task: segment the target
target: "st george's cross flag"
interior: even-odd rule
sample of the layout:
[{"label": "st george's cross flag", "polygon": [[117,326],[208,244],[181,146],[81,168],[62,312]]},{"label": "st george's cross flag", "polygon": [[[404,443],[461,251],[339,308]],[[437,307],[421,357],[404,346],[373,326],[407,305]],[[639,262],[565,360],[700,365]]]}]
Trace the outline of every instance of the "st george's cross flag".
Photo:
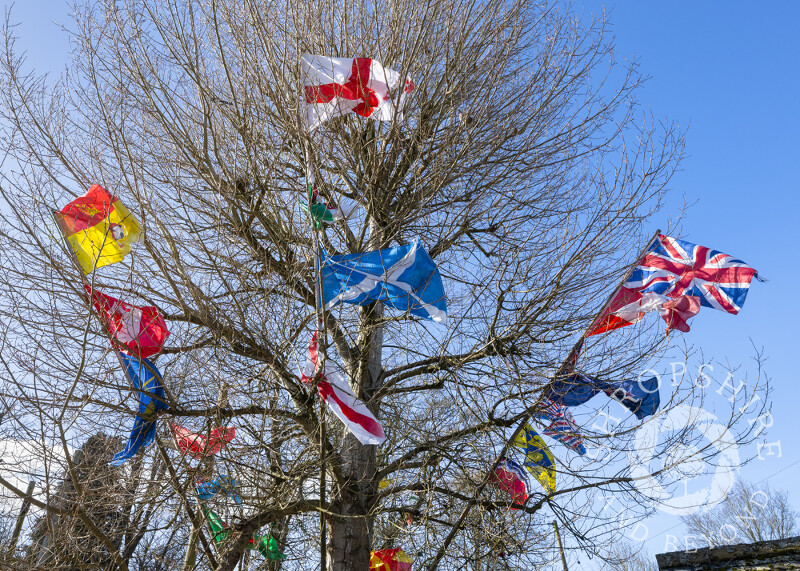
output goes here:
[{"label": "st george's cross flag", "polygon": [[532,418],[536,418],[545,421],[546,427],[543,431],[544,434],[561,442],[581,455],[586,455],[586,450],[578,426],[568,408],[562,403],[553,401],[546,396],[532,414]]},{"label": "st george's cross flag", "polygon": [[342,302],[360,305],[381,301],[392,308],[440,323],[445,323],[447,309],[442,280],[437,267],[418,240],[410,244],[365,253],[327,256],[323,259],[322,274],[324,297],[327,309]]},{"label": "st george's cross flag", "polygon": [[308,347],[308,359],[304,369],[301,373],[301,380],[306,383],[311,383],[319,376],[317,387],[319,395],[352,434],[363,444],[380,445],[385,439],[385,434],[381,425],[364,403],[353,394],[344,378],[330,360],[325,361],[324,371],[319,375],[321,365],[318,352],[317,333],[315,333]]},{"label": "st george's cross flag", "polygon": [[131,244],[140,240],[141,228],[139,223],[120,200],[112,195],[102,186],[95,184],[82,196],[72,201],[56,214],[56,218],[84,273],[88,275],[97,267],[101,267],[121,261],[131,250]]},{"label": "st george's cross flag", "polygon": [[196,459],[200,459],[210,455],[214,455],[221,451],[224,446],[235,438],[236,432],[235,427],[221,427],[210,430],[207,439],[206,434],[197,434],[175,423],[170,424],[177,445],[180,450]]},{"label": "st george's cross flag", "polygon": [[548,493],[554,493],[556,489],[556,480],[555,459],[549,448],[543,440],[530,425],[527,421],[520,432],[513,441],[513,445],[524,450],[525,456],[524,466],[537,480]]},{"label": "st george's cross flag", "polygon": [[124,449],[113,457],[110,464],[117,467],[135,455],[140,449],[149,445],[155,439],[156,427],[156,421],[153,415],[159,410],[169,408],[164,400],[165,394],[161,374],[153,363],[147,359],[139,360],[124,353],[119,353],[127,377],[137,392],[139,402],[138,413],[135,418],[133,427],[129,440]]},{"label": "st george's cross flag", "polygon": [[500,489],[507,492],[510,496],[513,503],[522,505],[527,501],[530,485],[526,471],[519,464],[512,460],[507,458],[502,458],[495,469],[494,473],[490,477],[490,481],[497,484]]},{"label": "st george's cross flag", "polygon": [[92,289],[89,285],[84,285],[85,289],[95,308],[113,340],[120,344],[121,349],[136,357],[147,358],[162,351],[166,338],[169,334],[164,318],[156,307],[151,306],[137,307],[121,301],[113,297]]},{"label": "st george's cross flag", "polygon": [[650,377],[646,379],[636,379],[621,381],[603,381],[590,376],[578,373],[574,373],[563,376],[548,386],[544,394],[550,400],[569,407],[583,404],[600,392],[604,392],[611,398],[619,402],[633,413],[641,420],[648,416],[656,413],[660,405],[659,382],[656,377]]},{"label": "st george's cross flag", "polygon": [[649,311],[657,311],[667,323],[667,332],[674,328],[684,332],[689,332],[688,319],[699,312],[701,306],[709,307],[737,315],[745,301],[751,281],[754,277],[758,279],[757,271],[743,262],[728,255],[709,248],[659,234],[619,291],[590,327],[587,336],[601,333],[636,323]]},{"label": "st george's cross flag", "polygon": [[382,66],[380,62],[367,58],[335,58],[318,55],[303,54],[301,58],[301,73],[305,93],[306,111],[305,121],[308,128],[312,130],[328,120],[343,115],[351,113],[382,121],[391,121],[397,116],[398,120],[402,119],[402,110],[406,96],[415,88],[409,77],[404,78],[396,71]]}]

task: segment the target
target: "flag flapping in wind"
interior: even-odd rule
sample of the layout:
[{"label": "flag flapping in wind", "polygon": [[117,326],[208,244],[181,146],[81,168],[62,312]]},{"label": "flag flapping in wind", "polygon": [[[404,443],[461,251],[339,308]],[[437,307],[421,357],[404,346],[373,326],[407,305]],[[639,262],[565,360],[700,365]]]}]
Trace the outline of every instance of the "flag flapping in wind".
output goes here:
[{"label": "flag flapping in wind", "polygon": [[[320,396],[351,433],[363,444],[369,444],[380,445],[385,439],[385,434],[381,425],[364,403],[353,394],[346,381],[330,361],[326,359],[324,372],[318,381],[317,388]],[[318,352],[317,335],[315,332],[308,347],[308,359],[304,369],[301,374],[301,381],[308,383],[314,380],[321,365]]]},{"label": "flag flapping in wind", "polygon": [[303,54],[301,58],[301,72],[305,94],[306,110],[305,121],[308,128],[312,130],[330,119],[351,113],[382,121],[390,121],[396,117],[400,120],[406,96],[415,88],[409,77],[403,78],[394,70],[383,67],[381,63],[368,58],[335,58],[318,55]]},{"label": "flag flapping in wind", "polygon": [[502,490],[509,494],[513,503],[518,504],[524,504],[528,497],[528,493],[530,486],[526,471],[516,462],[508,458],[502,458],[494,471],[489,480],[495,484]]},{"label": "flag flapping in wind", "polygon": [[[278,561],[285,560],[287,557],[279,548],[277,541],[271,534],[265,535],[253,534],[249,541],[248,549],[257,549],[268,561]],[[218,514],[207,507],[203,506],[203,511],[215,542],[222,543],[228,540],[231,534],[230,528]]]},{"label": "flag flapping in wind", "polygon": [[550,385],[544,395],[552,401],[568,406],[575,406],[583,404],[600,392],[604,392],[611,398],[621,403],[641,420],[647,416],[655,414],[660,405],[659,386],[658,378],[654,377],[621,381],[603,381],[583,374],[573,373],[562,377]]},{"label": "flag flapping in wind", "polygon": [[95,308],[113,340],[118,343],[121,349],[136,357],[147,358],[161,351],[169,333],[164,318],[156,307],[149,306],[141,307],[134,306],[93,289],[88,285],[84,285],[86,292],[90,295]]},{"label": "flag flapping in wind", "polygon": [[102,186],[95,184],[82,196],[69,203],[56,215],[63,232],[74,251],[78,262],[85,274],[91,273],[95,267],[101,267],[121,261],[131,250],[131,244],[140,240],[141,228],[139,223],[120,200],[112,195]]},{"label": "flag flapping in wind", "polygon": [[522,430],[513,441],[513,445],[523,449],[525,454],[524,466],[531,473],[547,492],[552,494],[556,489],[556,479],[555,460],[553,455],[543,440],[529,424],[525,423]]},{"label": "flag flapping in wind", "polygon": [[238,481],[226,474],[221,474],[214,478],[199,478],[195,480],[195,488],[198,498],[202,501],[207,501],[212,499],[217,493],[224,493],[234,501],[238,505],[242,505],[242,499],[237,490],[238,486]]},{"label": "flag flapping in wind", "polygon": [[553,401],[545,397],[538,408],[533,412],[532,417],[544,420],[548,425],[543,431],[545,435],[558,440],[581,455],[587,454],[578,426],[569,410],[564,404]]},{"label": "flag flapping in wind", "polygon": [[124,449],[113,457],[110,464],[114,466],[120,465],[132,457],[142,448],[153,442],[156,430],[156,421],[153,415],[159,410],[169,408],[164,401],[165,394],[160,373],[153,363],[147,359],[139,360],[124,353],[120,353],[126,375],[137,392],[139,403],[138,414],[135,418],[133,428],[127,444]]},{"label": "flag flapping in wind", "polygon": [[371,552],[370,564],[369,571],[407,571],[411,569],[412,561],[410,557],[400,548],[394,548],[392,549],[382,549]]},{"label": "flag flapping in wind", "polygon": [[326,309],[342,302],[364,305],[377,301],[404,312],[441,323],[446,321],[446,302],[441,277],[437,267],[419,242],[366,253],[326,256],[323,261],[322,276]]},{"label": "flag flapping in wind", "polygon": [[197,434],[175,423],[171,423],[171,427],[177,445],[180,450],[196,459],[199,459],[209,455],[214,455],[221,451],[224,446],[235,438],[236,432],[234,427],[221,427],[210,430],[207,438],[205,434]]},{"label": "flag flapping in wind", "polygon": [[758,277],[757,271],[743,262],[728,255],[709,248],[663,235],[659,235],[610,303],[590,327],[587,335],[593,335],[637,323],[648,311],[657,311],[667,324],[667,333],[672,329],[689,332],[688,319],[697,314],[702,306],[709,307],[736,315],[744,304],[752,279]]},{"label": "flag flapping in wind", "polygon": [[354,208],[352,205],[346,206],[341,204],[338,207],[327,204],[319,194],[316,185],[309,184],[308,189],[308,202],[300,201],[300,205],[303,211],[310,214],[316,228],[321,228],[323,224],[345,219],[349,217]]}]

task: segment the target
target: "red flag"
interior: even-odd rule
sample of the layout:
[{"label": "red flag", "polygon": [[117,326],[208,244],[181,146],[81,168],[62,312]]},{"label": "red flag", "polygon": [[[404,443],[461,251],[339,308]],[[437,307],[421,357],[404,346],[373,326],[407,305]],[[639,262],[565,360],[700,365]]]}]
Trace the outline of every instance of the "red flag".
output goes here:
[{"label": "red flag", "polygon": [[[325,364],[325,370],[317,385],[317,389],[321,397],[350,432],[363,444],[369,444],[380,445],[385,439],[385,434],[381,425],[364,403],[357,398],[350,390],[345,379],[333,368],[329,359]],[[308,383],[314,379],[320,366],[318,355],[317,334],[315,333],[308,347],[308,360],[304,369],[301,374],[301,381]]]},{"label": "red flag", "polygon": [[529,484],[527,475],[524,469],[512,460],[503,457],[490,477],[490,481],[496,483],[499,488],[507,492],[510,496],[513,503],[518,504],[524,504],[528,497]]},{"label": "red flag", "polygon": [[406,553],[400,548],[384,549],[371,552],[370,565],[370,571],[409,571],[412,565],[412,561]]},{"label": "red flag", "polygon": [[138,358],[147,358],[161,351],[169,333],[163,317],[157,308],[152,306],[138,307],[126,303],[91,288],[85,284],[86,292],[90,294],[94,306],[107,328],[112,339],[120,345],[123,350]]},{"label": "red flag", "polygon": [[194,433],[183,427],[174,423],[170,423],[179,449],[197,459],[203,458],[205,456],[217,454],[227,443],[234,439],[236,432],[234,427],[223,427],[212,429],[207,440],[205,435]]}]

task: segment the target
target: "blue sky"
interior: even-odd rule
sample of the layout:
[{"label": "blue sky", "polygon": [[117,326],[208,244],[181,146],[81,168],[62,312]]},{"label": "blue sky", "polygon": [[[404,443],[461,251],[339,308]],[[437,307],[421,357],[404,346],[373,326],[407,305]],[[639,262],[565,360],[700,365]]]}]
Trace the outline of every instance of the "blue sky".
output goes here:
[{"label": "blue sky", "polygon": [[[575,9],[586,14],[607,9],[620,58],[638,58],[641,72],[652,77],[639,94],[640,104],[658,120],[673,120],[686,130],[686,158],[672,183],[675,192],[663,219],[653,222],[666,229],[670,212],[678,212],[684,198],[690,206],[680,227],[680,237],[733,255],[756,267],[769,282],[754,284],[742,313],[736,317],[705,308],[693,321],[684,341],[702,348],[707,359],[730,360],[752,374],[753,346],[765,350],[767,373],[772,379],[774,424],[768,431],[767,442],[781,442],[781,458],[774,457],[742,467],[741,476],[754,481],[763,480],[792,492],[795,508],[800,511],[800,446],[794,437],[799,427],[797,408],[800,386],[794,376],[795,328],[800,318],[792,289],[800,279],[797,267],[780,257],[790,251],[800,200],[800,79],[797,72],[800,55],[800,37],[796,30],[800,15],[800,3],[787,0],[756,4],[742,1],[708,2],[677,0],[670,2],[607,2],[586,0],[575,4]],[[20,47],[29,52],[29,66],[58,73],[68,49],[66,35],[59,33],[53,21],[67,22],[67,4],[58,0],[17,2],[12,20],[19,22]],[[665,552],[667,533],[680,537],[683,531],[678,518],[660,513],[646,522],[648,527],[647,549],[652,553]],[[581,555],[581,569],[589,569],[592,565]]]},{"label": "blue sky", "polygon": [[[620,58],[638,60],[641,71],[651,77],[640,94],[639,101],[656,119],[671,120],[686,128],[686,158],[673,182],[673,207],[677,212],[683,195],[690,206],[679,229],[682,238],[732,254],[753,266],[770,282],[753,284],[745,307],[737,317],[706,309],[693,319],[684,340],[703,349],[707,359],[730,360],[752,375],[754,346],[765,351],[767,374],[771,377],[773,426],[767,431],[766,441],[781,443],[782,458],[775,456],[743,466],[740,476],[790,490],[795,509],[800,510],[800,447],[795,436],[799,427],[797,408],[800,392],[795,374],[796,326],[800,316],[792,291],[800,277],[797,266],[781,258],[790,251],[800,203],[800,79],[797,74],[800,40],[795,28],[800,18],[800,3],[787,1],[762,3],[674,1],[670,2],[609,2],[583,1],[585,15],[607,10]],[[652,555],[669,549],[666,534],[676,535],[680,546],[683,529],[678,518],[660,513],[646,522],[650,534],[646,546]]]}]

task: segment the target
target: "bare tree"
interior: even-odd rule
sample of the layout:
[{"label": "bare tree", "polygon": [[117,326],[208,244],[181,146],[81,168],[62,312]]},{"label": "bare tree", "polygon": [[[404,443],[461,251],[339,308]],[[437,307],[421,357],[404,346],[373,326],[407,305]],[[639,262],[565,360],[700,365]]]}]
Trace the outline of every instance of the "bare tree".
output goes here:
[{"label": "bare tree", "polygon": [[658,571],[658,565],[654,557],[652,557],[642,545],[636,546],[626,541],[617,541],[611,550],[612,556],[607,563],[610,570],[615,571]]},{"label": "bare tree", "polygon": [[[582,458],[554,445],[559,460],[557,493],[534,492],[528,504],[509,511],[507,496],[481,484],[512,429],[535,408],[545,387],[640,248],[683,152],[682,133],[671,125],[651,124],[637,112],[635,96],[642,79],[634,65],[618,65],[603,19],[583,24],[567,7],[516,0],[454,0],[354,2],[123,0],[78,5],[72,32],[73,62],[61,80],[49,82],[26,70],[6,24],[0,102],[4,148],[0,234],[3,398],[8,410],[0,429],[4,437],[36,439],[45,460],[55,443],[66,456],[96,431],[127,435],[135,403],[83,294],[82,278],[62,249],[50,214],[96,182],[108,188],[135,212],[143,225],[143,244],[123,262],[90,274],[90,285],[133,304],[159,306],[173,332],[159,362],[168,390],[168,409],[160,413],[160,440],[137,458],[150,481],[125,480],[139,514],[156,505],[137,549],[111,548],[114,564],[123,569],[170,542],[199,538],[197,558],[187,551],[186,567],[233,569],[243,558],[251,534],[272,525],[290,559],[272,567],[319,568],[319,511],[325,513],[329,569],[367,569],[371,550],[399,545],[429,569],[536,568],[555,555],[548,527],[555,514],[572,543],[596,552],[619,532],[618,516],[604,511],[603,494],[624,497],[633,522],[652,509],[627,469],[637,423],[628,420],[613,430],[585,428],[584,439],[598,453]],[[343,368],[353,391],[380,417],[389,438],[381,447],[362,445],[329,415],[325,433],[315,390],[299,381],[299,369],[316,322],[313,229],[300,207],[308,167],[328,202],[355,205],[355,216],[325,227],[320,237],[326,253],[362,252],[421,240],[445,279],[448,325],[433,325],[374,303],[363,307],[337,306],[324,314],[328,357]],[[365,55],[414,78],[403,122],[377,123],[355,116],[336,119],[310,134],[303,126],[299,59],[303,52],[340,56]],[[190,487],[199,467],[168,450],[167,418],[201,431],[223,423],[236,425],[238,438],[219,455],[214,467],[242,482],[243,507],[224,505],[233,536],[213,552]],[[658,326],[621,332],[587,341],[578,368],[610,378],[634,376],[668,346]],[[689,424],[652,449],[654,458],[667,458],[676,444],[693,444],[691,461],[712,461],[718,450]],[[688,379],[676,389],[662,388],[663,410],[702,400],[702,388]],[[734,405],[724,423],[739,444],[748,441],[759,427],[739,421],[744,413]],[[326,502],[320,501],[320,458],[325,450]],[[660,479],[680,461],[655,471]],[[736,397],[751,398],[757,383]]]},{"label": "bare tree", "polygon": [[701,512],[684,517],[683,521],[689,533],[694,535],[698,542],[712,547],[742,543],[748,543],[793,537],[798,534],[798,513],[792,509],[788,492],[784,490],[773,489],[767,483],[756,483],[738,480],[733,488],[720,505],[707,512]]}]

